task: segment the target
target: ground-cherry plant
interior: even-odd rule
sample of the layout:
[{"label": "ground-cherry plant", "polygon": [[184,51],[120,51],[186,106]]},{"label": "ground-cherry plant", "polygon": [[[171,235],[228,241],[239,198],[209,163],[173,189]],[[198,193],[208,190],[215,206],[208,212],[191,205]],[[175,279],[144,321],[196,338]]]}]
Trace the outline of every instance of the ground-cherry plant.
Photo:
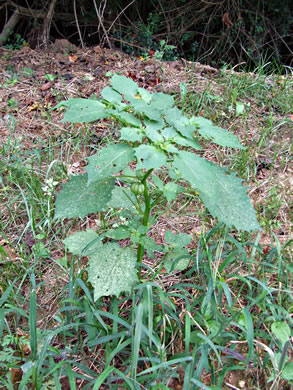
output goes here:
[{"label": "ground-cherry plant", "polygon": [[[67,107],[63,120],[74,123],[91,122],[104,118],[114,118],[119,125],[120,134],[119,143],[109,144],[104,147],[96,154],[88,158],[87,173],[74,176],[64,185],[56,200],[55,219],[82,217],[92,213],[105,212],[110,209],[119,209],[121,223],[112,226],[100,235],[92,230],[82,231],[74,234],[64,240],[65,247],[74,255],[85,255],[89,257],[88,280],[93,285],[95,299],[109,295],[118,295],[122,292],[129,291],[137,283],[140,276],[141,264],[145,251],[151,258],[157,250],[165,253],[164,266],[167,271],[184,269],[189,266],[190,258],[187,248],[192,238],[189,234],[177,234],[167,231],[165,236],[166,246],[158,246],[148,233],[155,220],[154,209],[172,202],[185,189],[181,186],[187,182],[197,192],[212,216],[229,227],[247,231],[259,229],[254,210],[241,180],[236,175],[196,154],[202,148],[199,142],[200,137],[224,147],[243,149],[237,137],[202,117],[187,117],[177,108],[173,97],[163,93],[151,93],[140,87],[132,80],[123,76],[114,75],[111,80],[111,86],[104,87],[99,100],[91,99],[73,98],[59,103],[57,107]],[[117,241],[127,239],[130,244],[125,247],[120,246]]]}]

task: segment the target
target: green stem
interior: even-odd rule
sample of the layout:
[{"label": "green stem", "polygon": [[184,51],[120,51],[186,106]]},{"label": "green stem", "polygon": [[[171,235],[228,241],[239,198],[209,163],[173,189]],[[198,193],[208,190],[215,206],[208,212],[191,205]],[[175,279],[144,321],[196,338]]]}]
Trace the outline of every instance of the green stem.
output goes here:
[{"label": "green stem", "polygon": [[[151,174],[153,170],[154,169],[149,169],[146,173],[141,181],[141,182],[144,186],[144,193],[145,209],[142,220],[142,224],[143,226],[147,226],[148,225],[151,208],[152,208],[151,201],[149,194],[146,180]],[[138,244],[137,255],[137,262],[140,263],[142,262],[144,251],[144,246],[140,243]],[[140,267],[138,274],[139,279],[140,279],[141,273],[141,269]]]}]

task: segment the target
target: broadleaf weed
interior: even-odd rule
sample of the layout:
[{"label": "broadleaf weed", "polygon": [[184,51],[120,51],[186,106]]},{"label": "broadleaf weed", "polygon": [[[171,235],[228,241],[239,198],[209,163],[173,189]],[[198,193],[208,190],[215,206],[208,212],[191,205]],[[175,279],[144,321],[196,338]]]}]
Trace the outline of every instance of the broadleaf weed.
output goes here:
[{"label": "broadleaf weed", "polygon": [[[201,146],[197,140],[196,133],[206,139],[224,147],[243,148],[236,137],[227,131],[216,126],[210,121],[201,117],[187,118],[176,106],[172,97],[163,93],[151,93],[139,87],[134,81],[123,76],[114,75],[111,81],[112,86],[107,86],[101,93],[103,99],[98,100],[84,99],[69,99],[58,104],[56,108],[64,106],[67,108],[63,121],[78,122],[90,122],[103,118],[114,118],[122,125],[120,143],[106,146],[93,156],[89,157],[89,164],[86,168],[87,175],[73,177],[64,187],[56,201],[56,218],[77,217],[109,208],[115,185],[113,177],[120,186],[121,196],[129,199],[134,207],[128,207],[127,212],[130,225],[121,225],[110,237],[130,238],[132,245],[137,245],[136,261],[132,249],[122,249],[110,243],[102,243],[103,238],[110,235],[106,232],[96,238],[95,251],[82,253],[90,256],[90,280],[95,290],[95,299],[105,295],[116,294],[131,289],[136,283],[136,263],[141,263],[146,249],[148,254],[159,249],[147,234],[151,226],[152,209],[160,200],[172,201],[181,190],[177,183],[173,181],[173,195],[167,192],[167,187],[157,180],[152,181],[155,187],[159,186],[158,196],[152,199],[152,194],[149,190],[149,182],[155,170],[167,168],[170,177],[178,177],[177,182],[185,180],[198,191],[199,195],[214,217],[230,226],[249,231],[259,228],[253,209],[240,180],[233,175],[227,176],[225,170],[183,149],[201,150]],[[175,269],[183,269],[189,265],[189,260],[182,261],[185,253],[180,244],[176,252],[166,257],[166,268],[172,269],[171,260],[182,259],[180,264],[175,265]],[[84,232],[84,242],[80,247],[80,254],[93,240],[94,231]],[[72,245],[67,243],[68,250],[72,250],[81,241],[78,234],[71,238]],[[105,258],[104,262],[99,261],[100,255]],[[136,167],[126,169],[133,163]],[[106,275],[113,273],[111,280]],[[163,250],[168,253],[167,247]]]},{"label": "broadleaf weed", "polygon": [[[192,115],[202,114],[226,125],[235,113],[235,103],[230,112],[232,89],[237,89],[236,104],[259,94],[265,105],[265,84],[261,87],[242,77],[227,84],[227,96],[210,89],[195,102],[194,95],[181,85],[181,101],[185,112],[175,110],[171,97],[142,90],[115,76],[117,83],[104,92],[97,112],[85,112],[91,106],[87,103],[73,112],[77,121],[83,116],[91,119],[96,115],[106,115],[108,130],[98,137],[92,134],[95,124],[72,125],[57,139],[42,140],[40,149],[25,151],[14,133],[14,120],[11,115],[8,141],[0,148],[0,180],[1,212],[0,264],[3,276],[0,285],[0,387],[11,389],[42,388],[119,388],[190,389],[202,387],[222,389],[229,385],[240,388],[273,389],[289,386],[292,381],[292,349],[290,343],[292,293],[292,260],[290,256],[290,241],[284,246],[273,232],[270,240],[264,247],[261,240],[263,233],[253,234],[229,229],[222,223],[214,224],[212,217],[200,204],[209,170],[203,170],[202,185],[196,187],[177,168],[190,162],[190,156],[182,161],[177,157],[189,151],[195,157],[212,156],[222,166],[229,166],[254,187],[259,153],[271,154],[270,135],[277,136],[286,124],[279,126],[272,113],[260,123],[262,130],[251,139],[248,132],[241,137],[249,147],[233,154],[230,147],[212,146],[214,140],[227,141],[227,133],[202,118],[191,120]],[[97,182],[113,188],[106,205],[88,216],[53,219],[54,207],[58,206],[61,183],[72,169],[72,163],[83,160],[86,155],[90,155],[84,174],[75,176],[84,184],[75,191],[87,203],[90,197],[85,194]],[[104,296],[107,285],[99,286],[94,279],[111,269],[124,279],[130,263],[133,270],[131,288],[118,286],[117,296]],[[266,199],[267,207],[256,204],[261,224],[266,216],[266,231],[272,216],[279,214],[281,184],[274,183]],[[275,103],[286,113],[289,99],[275,95]],[[286,166],[288,146],[281,145],[282,167]],[[242,126],[252,113],[248,110],[236,118]],[[151,205],[146,226],[146,206],[145,191]],[[23,344],[33,349],[33,353],[22,353]],[[17,368],[21,376],[17,379],[9,368]],[[103,197],[92,198],[94,204],[103,204]],[[146,147],[139,149],[140,145],[153,147],[150,158]],[[137,253],[143,253],[143,261],[137,263]],[[92,258],[103,267],[96,268]],[[238,129],[236,124],[230,128],[230,132]],[[111,256],[118,261],[113,267]],[[282,78],[280,86],[288,83]],[[154,168],[150,165],[168,164]]]}]

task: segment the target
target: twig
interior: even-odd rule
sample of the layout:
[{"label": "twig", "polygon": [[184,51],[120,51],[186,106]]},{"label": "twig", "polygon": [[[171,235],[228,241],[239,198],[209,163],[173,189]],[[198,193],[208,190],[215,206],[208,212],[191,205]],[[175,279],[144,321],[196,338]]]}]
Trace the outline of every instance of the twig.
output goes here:
[{"label": "twig", "polygon": [[134,47],[144,51],[147,51],[147,49],[137,45],[131,43],[123,40],[121,39],[111,37],[111,40],[117,41],[132,47]]},{"label": "twig", "polygon": [[7,2],[5,3],[0,6],[0,10],[5,7],[7,7],[8,2],[7,4]]},{"label": "twig", "polygon": [[241,390],[239,388],[226,382],[225,381],[225,385],[230,388],[234,390]]},{"label": "twig", "polygon": [[[104,35],[101,40],[102,43],[105,36],[105,40],[106,39],[110,49],[112,48],[112,46],[109,38],[108,33],[103,23],[102,18],[106,5],[106,1],[105,0],[105,4],[103,8],[102,15],[101,14],[100,10],[98,10],[96,2],[96,0],[93,0],[94,5],[96,12],[97,15],[99,20],[99,26],[101,26],[104,33]],[[103,47],[103,44],[102,45]]]},{"label": "twig", "polygon": [[44,20],[43,25],[42,40],[45,47],[47,46],[49,39],[50,32],[52,20],[53,19],[54,11],[57,0],[52,0],[48,8],[47,14]]},{"label": "twig", "polygon": [[74,0],[73,5],[75,20],[79,36],[81,45],[83,49],[85,47],[82,36],[78,20],[76,8],[76,0]]},{"label": "twig", "polygon": [[[128,8],[137,0],[133,0],[123,9],[122,10],[117,16],[111,24],[106,33],[107,35],[109,32],[110,31],[117,20],[121,15],[121,14],[125,12],[127,8]],[[105,36],[105,33],[104,34]],[[103,38],[104,40],[104,37]]]}]

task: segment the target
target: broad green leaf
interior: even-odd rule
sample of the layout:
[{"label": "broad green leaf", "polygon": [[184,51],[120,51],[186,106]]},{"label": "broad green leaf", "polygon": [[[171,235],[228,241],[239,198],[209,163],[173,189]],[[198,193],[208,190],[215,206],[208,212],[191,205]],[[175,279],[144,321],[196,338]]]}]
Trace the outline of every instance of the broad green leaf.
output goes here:
[{"label": "broad green leaf", "polygon": [[190,256],[188,251],[184,248],[191,243],[192,237],[185,233],[175,234],[168,230],[165,234],[165,239],[169,246],[169,252],[165,259],[164,266],[169,273],[171,270],[176,271],[180,271],[185,270],[188,266],[190,262]]},{"label": "broad green leaf", "polygon": [[119,103],[118,104],[122,102],[122,98],[121,94],[120,94],[111,88],[112,87],[107,86],[102,90],[101,94],[104,99],[114,104],[117,103]]},{"label": "broad green leaf", "polygon": [[184,125],[189,124],[189,122],[188,118],[184,115],[183,115],[181,109],[180,111],[178,107],[173,107],[168,109],[163,113],[165,116],[166,122],[170,125],[176,128],[177,128],[176,124],[180,125]]},{"label": "broad green leaf", "polygon": [[145,236],[140,237],[140,238],[139,242],[142,244],[147,252],[147,254],[150,259],[154,259],[155,257],[155,251],[163,251],[163,247],[162,245],[158,245],[151,237],[145,235]]},{"label": "broad green leaf", "polygon": [[289,361],[291,362],[286,363],[282,371],[281,378],[286,380],[289,381],[293,381],[293,361]]},{"label": "broad green leaf", "polygon": [[163,191],[164,185],[164,183],[158,176],[152,175],[152,177],[151,177],[153,182],[158,189],[162,191]]},{"label": "broad green leaf", "polygon": [[211,141],[219,145],[226,147],[230,147],[234,148],[245,149],[240,143],[237,137],[232,133],[226,130],[216,126],[209,120],[200,116],[198,117],[192,117],[190,121],[191,123],[195,124],[200,135],[206,139]]},{"label": "broad green leaf", "polygon": [[177,194],[184,191],[184,188],[172,181],[168,182],[165,186],[164,183],[164,182],[154,175],[152,175],[152,180],[153,182],[160,191],[162,191],[167,200],[170,202],[175,199]]},{"label": "broad green leaf", "polygon": [[57,196],[55,206],[56,210],[55,215],[55,219],[66,218],[83,217],[91,213],[103,210],[106,206],[111,197],[111,193],[114,187],[115,179],[113,178],[107,178],[107,180],[103,180],[97,181],[87,186],[88,178],[87,174],[84,175],[72,176],[69,182],[65,183],[62,190]]},{"label": "broad green leaf", "polygon": [[134,195],[128,188],[120,187],[115,187],[113,191],[112,192],[112,196],[107,205],[111,208],[126,209],[127,209],[133,212],[137,212],[134,206],[135,203],[136,205],[136,199]]},{"label": "broad green leaf", "polygon": [[144,120],[144,124],[150,128],[156,131],[163,129],[164,125],[165,127],[165,123],[161,116],[160,120],[156,121],[151,120],[147,119]]},{"label": "broad green leaf", "polygon": [[163,129],[162,133],[163,137],[167,140],[174,139],[177,135],[178,137],[178,132],[172,127],[167,127]]},{"label": "broad green leaf", "polygon": [[54,109],[58,108],[64,105],[67,109],[61,122],[83,123],[84,122],[92,122],[102,118],[106,118],[110,116],[104,106],[100,101],[92,99],[75,98],[71,98],[66,101],[61,101],[58,105],[54,107]]},{"label": "broad green leaf", "polygon": [[147,234],[148,230],[148,227],[140,224],[140,225],[135,228],[136,231],[142,235],[143,235]]},{"label": "broad green leaf", "polygon": [[150,145],[140,145],[139,147],[135,149],[135,154],[137,158],[137,164],[136,169],[144,169],[159,168],[165,165],[167,161],[167,159],[165,153]]},{"label": "broad green leaf", "polygon": [[174,106],[175,101],[172,95],[170,95],[160,92],[156,92],[152,94],[152,105],[161,111],[164,111]]},{"label": "broad green leaf", "polygon": [[145,101],[141,99],[135,98],[131,99],[131,104],[136,112],[142,115],[147,116],[150,120],[159,121],[161,117],[161,114],[154,105],[150,104],[149,104]]},{"label": "broad green leaf", "polygon": [[177,148],[171,143],[165,143],[160,145],[161,149],[168,153],[168,154],[171,153],[171,154],[178,153],[178,148]]},{"label": "broad green leaf", "polygon": [[132,142],[142,142],[143,137],[143,133],[141,129],[134,127],[124,127],[120,129],[120,134],[121,132],[120,139],[123,140],[124,140]]},{"label": "broad green leaf", "polygon": [[115,243],[109,243],[104,245],[89,258],[88,274],[89,276],[88,280],[94,288],[94,298],[96,302],[100,297],[114,295],[118,297],[122,292],[130,292],[132,288],[137,282],[136,254],[130,249],[121,247]]},{"label": "broad green leaf", "polygon": [[193,148],[197,150],[202,150],[202,147],[196,139],[191,139],[183,137],[179,135],[176,135],[173,141],[179,145],[184,146],[188,146]]},{"label": "broad green leaf", "polygon": [[163,142],[164,141],[163,137],[158,131],[153,129],[152,127],[146,126],[145,131],[146,136],[153,142],[155,143],[159,142]]},{"label": "broad green leaf", "polygon": [[175,183],[170,181],[164,187],[163,193],[166,198],[168,201],[169,202],[176,199],[177,194],[184,191],[184,188],[181,186]]},{"label": "broad green leaf", "polygon": [[135,169],[131,168],[133,167],[128,166],[124,168],[123,173],[126,176],[133,177],[133,179],[134,179],[138,178],[136,176]]},{"label": "broad green leaf", "polygon": [[175,247],[180,248],[185,247],[191,243],[192,237],[188,234],[185,233],[175,234],[168,230],[165,234],[165,239],[168,244],[175,248]]},{"label": "broad green leaf", "polygon": [[236,114],[235,116],[237,117],[245,112],[245,106],[244,104],[240,102],[236,102]]},{"label": "broad green leaf", "polygon": [[194,125],[184,124],[179,123],[179,124],[176,125],[177,130],[179,131],[181,135],[192,140],[194,140],[195,139],[194,134],[195,130]]},{"label": "broad green leaf", "polygon": [[116,240],[120,240],[125,239],[130,237],[131,233],[128,227],[124,225],[122,225],[115,229],[109,229],[105,234],[105,236]]},{"label": "broad green leaf", "polygon": [[92,182],[106,178],[114,174],[119,172],[129,164],[134,158],[134,153],[133,148],[126,144],[113,144],[105,147],[100,150],[99,153],[88,158],[89,163],[86,167],[88,174],[88,184],[92,183]]},{"label": "broad green leaf", "polygon": [[175,249],[169,253],[167,255],[164,262],[164,266],[167,271],[167,272],[178,271],[182,271],[186,269],[189,265],[190,261],[190,256],[187,250],[183,248],[177,248]]},{"label": "broad green leaf", "polygon": [[161,113],[157,104],[152,101],[151,102],[146,108],[144,112],[145,115],[151,120],[160,121],[162,117],[162,113]]},{"label": "broad green leaf", "polygon": [[187,122],[187,118],[183,115],[181,110],[180,110],[176,107],[174,107],[167,110],[163,113],[165,117],[166,122],[171,126],[177,129],[177,125],[179,125],[179,126],[183,124],[185,125]]},{"label": "broad green leaf", "polygon": [[160,179],[156,176],[152,175],[152,180],[153,182],[160,191],[162,191],[168,202],[170,202],[175,199],[177,194],[184,191],[184,188],[177,184],[173,181],[169,181],[168,183],[164,185],[164,184],[161,179]]},{"label": "broad green leaf", "polygon": [[181,135],[185,137],[193,140],[194,138],[194,134],[195,130],[194,125],[190,124],[190,120],[185,116],[182,113],[177,107],[174,107],[170,109],[163,113],[168,124],[173,127],[178,131],[179,131]]},{"label": "broad green leaf", "polygon": [[285,322],[281,321],[277,321],[272,324],[271,329],[272,333],[274,334],[277,339],[279,339],[282,345],[282,346],[289,340],[291,335],[291,331],[289,325]]},{"label": "broad green leaf", "polygon": [[101,240],[99,236],[94,230],[88,229],[89,230],[77,232],[66,238],[63,242],[65,246],[72,254],[80,256],[88,256],[95,253],[102,245]]},{"label": "broad green leaf", "polygon": [[110,114],[107,116],[111,116],[115,118],[120,121],[123,126],[131,125],[132,126],[140,128],[142,125],[139,119],[138,119],[132,114],[128,112],[124,111],[120,109],[110,109],[106,111]]},{"label": "broad green leaf", "polygon": [[261,229],[256,219],[255,212],[252,206],[251,201],[246,192],[246,188],[241,185],[242,180],[237,178],[235,174],[227,175],[225,169],[194,154],[184,151],[180,151],[174,159],[173,165],[180,171],[182,175],[198,192],[202,200],[214,218],[218,218],[220,222],[224,222],[229,227],[235,226],[236,229],[249,231]]},{"label": "broad green leaf", "polygon": [[135,127],[141,128],[142,126],[142,125],[141,121],[132,114],[128,112],[122,111],[117,118],[123,123],[123,122],[129,125],[131,125]]},{"label": "broad green leaf", "polygon": [[138,88],[138,92],[142,99],[148,103],[150,102],[152,98],[152,94],[150,92],[143,88]]},{"label": "broad green leaf", "polygon": [[168,170],[168,174],[170,178],[176,181],[180,180],[181,178],[182,180],[182,175],[180,171],[173,166],[170,166],[170,164],[167,165]]},{"label": "broad green leaf", "polygon": [[111,82],[111,84],[114,89],[124,96],[126,100],[129,100],[129,98],[133,98],[138,92],[138,85],[131,79],[124,76],[120,76],[116,74],[112,77]]}]

